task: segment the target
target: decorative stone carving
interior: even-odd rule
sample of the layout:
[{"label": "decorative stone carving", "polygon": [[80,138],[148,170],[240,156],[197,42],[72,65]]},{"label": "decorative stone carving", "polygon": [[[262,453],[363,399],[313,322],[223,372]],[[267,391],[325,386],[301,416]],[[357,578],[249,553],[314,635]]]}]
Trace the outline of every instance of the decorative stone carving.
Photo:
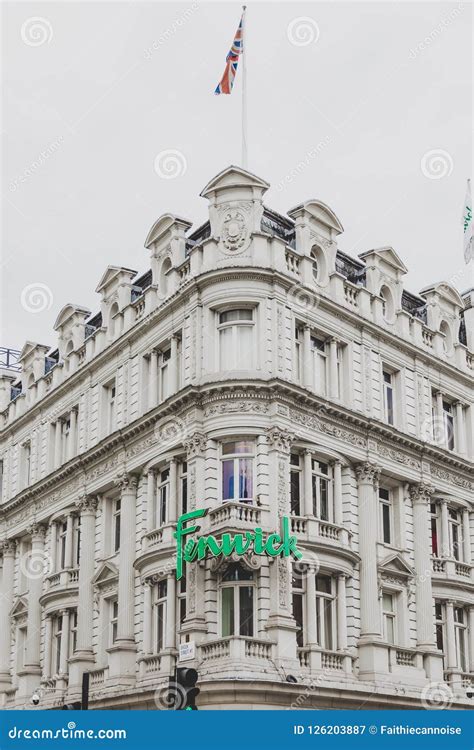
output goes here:
[{"label": "decorative stone carving", "polygon": [[285,453],[289,453],[291,445],[295,438],[294,434],[287,430],[275,426],[268,429],[266,433],[268,442],[271,448],[271,449],[278,450]]},{"label": "decorative stone carving", "polygon": [[287,561],[283,558],[278,558],[278,579],[279,599],[279,603],[281,607],[286,608],[288,607],[289,597],[289,574],[288,565]]},{"label": "decorative stone carving", "polygon": [[27,534],[33,537],[37,537],[43,539],[45,538],[47,528],[45,525],[34,522],[25,530]]},{"label": "decorative stone carving", "polygon": [[375,487],[377,485],[380,473],[380,468],[374,465],[369,462],[365,462],[358,464],[355,468],[356,475],[358,483],[373,483]]},{"label": "decorative stone carving", "polygon": [[421,462],[402,452],[393,448],[388,447],[380,443],[377,448],[379,455],[384,456],[390,458],[395,461],[402,463],[414,469],[421,470]]},{"label": "decorative stone carving", "polygon": [[[290,409],[290,416],[291,420],[309,428],[314,429],[340,439],[355,446],[363,448],[367,448],[367,440],[360,435],[350,430],[341,428],[337,425],[323,421],[316,416],[294,409]],[[323,412],[324,408],[320,408],[319,413]]]},{"label": "decorative stone carving", "polygon": [[250,213],[252,206],[252,202],[243,202],[233,206],[226,204],[220,208],[222,215],[222,221],[220,235],[220,248],[225,252],[233,254],[237,254],[242,252],[248,248],[250,243]]},{"label": "decorative stone carving", "polygon": [[3,555],[14,555],[16,551],[17,541],[16,539],[9,539],[3,541],[1,545],[1,551]]},{"label": "decorative stone carving", "polygon": [[191,436],[183,441],[186,452],[189,459],[202,455],[205,451],[206,448],[207,438],[205,434],[197,432]]},{"label": "decorative stone carving", "polygon": [[440,467],[436,464],[433,464],[431,468],[431,473],[433,476],[446,481],[454,484],[460,487],[467,489],[471,491],[474,489],[474,483],[458,475],[448,471]]},{"label": "decorative stone carving", "polygon": [[247,553],[242,556],[232,553],[230,557],[226,557],[220,556],[216,558],[211,558],[209,562],[209,568],[212,573],[224,573],[229,564],[237,562],[250,571],[259,570],[262,565],[262,557],[257,555]]},{"label": "decorative stone carving", "polygon": [[85,513],[90,512],[95,514],[98,506],[98,500],[96,496],[83,495],[75,504],[80,513]]},{"label": "decorative stone carving", "polygon": [[434,487],[426,483],[421,483],[417,485],[410,485],[409,492],[413,503],[428,504],[430,501],[431,496],[434,492]]},{"label": "decorative stone carving", "polygon": [[136,491],[138,484],[138,477],[132,474],[125,472],[121,472],[114,480],[114,484],[120,487],[122,492],[125,491]]},{"label": "decorative stone carving", "polygon": [[264,414],[268,412],[269,408],[268,404],[251,401],[239,401],[235,402],[231,401],[226,401],[218,404],[213,404],[206,407],[204,411],[204,416],[207,417],[215,415],[233,413],[245,413],[249,412],[259,414]]}]

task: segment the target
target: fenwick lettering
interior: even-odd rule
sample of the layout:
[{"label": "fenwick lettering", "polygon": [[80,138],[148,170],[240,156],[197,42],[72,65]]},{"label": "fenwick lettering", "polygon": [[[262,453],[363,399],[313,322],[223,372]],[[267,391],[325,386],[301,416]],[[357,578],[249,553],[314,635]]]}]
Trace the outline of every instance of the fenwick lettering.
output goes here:
[{"label": "fenwick lettering", "polygon": [[208,553],[214,557],[235,555],[242,556],[248,552],[258,555],[278,556],[287,557],[291,555],[296,559],[301,559],[302,553],[298,550],[296,537],[289,534],[290,526],[288,517],[282,517],[281,522],[282,528],[281,533],[272,533],[265,537],[261,528],[257,527],[252,531],[232,535],[224,532],[219,540],[211,535],[188,539],[185,542],[185,537],[199,530],[201,526],[195,525],[185,527],[186,523],[195,519],[204,517],[208,509],[197,509],[179,517],[176,530],[173,535],[177,541],[176,560],[176,579],[181,579],[183,575],[183,563],[204,559]]}]

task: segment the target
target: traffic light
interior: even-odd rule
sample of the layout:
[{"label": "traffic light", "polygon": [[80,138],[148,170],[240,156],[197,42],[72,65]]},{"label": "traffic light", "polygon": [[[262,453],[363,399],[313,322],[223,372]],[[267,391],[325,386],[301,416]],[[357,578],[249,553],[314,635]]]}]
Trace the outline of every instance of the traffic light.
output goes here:
[{"label": "traffic light", "polygon": [[196,698],[200,691],[196,684],[199,676],[197,671],[192,668],[177,667],[175,674],[177,689],[177,699],[175,702],[175,710],[198,710],[195,702]]}]

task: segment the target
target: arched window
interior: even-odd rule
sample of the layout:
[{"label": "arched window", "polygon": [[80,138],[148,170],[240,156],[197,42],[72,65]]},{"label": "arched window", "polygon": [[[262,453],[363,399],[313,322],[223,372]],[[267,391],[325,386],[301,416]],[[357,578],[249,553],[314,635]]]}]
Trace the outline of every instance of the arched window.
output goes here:
[{"label": "arched window", "polygon": [[314,282],[320,284],[325,282],[327,273],[327,267],[325,255],[321,247],[315,244],[312,249],[310,255],[312,266],[312,276]]},{"label": "arched window", "polygon": [[440,325],[440,332],[444,336],[443,340],[443,344],[444,352],[449,356],[452,352],[453,346],[453,342],[452,331],[450,326],[447,321],[443,320]]},{"label": "arched window", "polygon": [[382,300],[382,312],[384,320],[389,323],[393,323],[395,309],[394,306],[394,302],[392,292],[388,286],[384,285],[380,290],[379,295]]},{"label": "arched window", "polygon": [[168,282],[168,274],[172,267],[170,258],[166,258],[163,262],[161,267],[160,274],[160,286],[159,284],[160,293],[163,298],[167,296],[169,283]]},{"label": "arched window", "polygon": [[254,574],[236,563],[232,563],[227,568],[221,579],[220,588],[220,624],[222,637],[239,636],[253,637],[256,630],[256,587],[254,579]]},{"label": "arched window", "polygon": [[114,302],[110,310],[109,317],[109,321],[108,328],[109,338],[114,338],[119,332],[119,319],[118,321],[119,310],[118,303]]}]

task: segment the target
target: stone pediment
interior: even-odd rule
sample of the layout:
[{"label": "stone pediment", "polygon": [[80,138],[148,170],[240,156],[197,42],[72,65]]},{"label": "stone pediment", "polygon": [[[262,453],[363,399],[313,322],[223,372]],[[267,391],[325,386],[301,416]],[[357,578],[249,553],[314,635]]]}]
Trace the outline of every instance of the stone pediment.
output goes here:
[{"label": "stone pediment", "polygon": [[114,583],[118,580],[118,568],[112,563],[108,561],[103,562],[97,571],[92,580],[93,585],[99,587]]},{"label": "stone pediment", "polygon": [[296,220],[300,216],[305,214],[319,223],[334,230],[335,234],[339,234],[344,231],[343,226],[336,214],[328,205],[318,199],[311,199],[297,206],[287,212],[290,217]]},{"label": "stone pediment", "polygon": [[436,296],[454,307],[463,307],[463,302],[458,292],[453,286],[446,282],[439,282],[423,288],[420,292],[420,294],[423,298],[429,299]]},{"label": "stone pediment", "polygon": [[19,596],[15,602],[10,612],[11,617],[18,618],[27,615],[28,609],[28,605],[27,601],[25,597]]},{"label": "stone pediment", "polygon": [[375,248],[360,254],[358,257],[362,260],[367,261],[368,258],[372,256],[378,256],[381,260],[404,274],[406,274],[408,270],[404,263],[394,249],[390,246],[384,246],[386,247]]},{"label": "stone pediment", "polygon": [[408,578],[414,576],[414,571],[403,558],[400,554],[396,553],[397,554],[392,554],[383,559],[378,565],[379,573],[389,576],[396,576],[404,578]]},{"label": "stone pediment", "polygon": [[164,237],[168,232],[171,238],[173,231],[184,233],[191,228],[192,223],[186,219],[169,213],[166,213],[158,218],[153,225],[148,234],[145,241],[145,247],[150,248],[153,244]]},{"label": "stone pediment", "polygon": [[72,318],[77,315],[80,318],[85,318],[91,315],[91,311],[81,306],[72,304],[66,304],[61,310],[57,318],[53,327],[55,331],[62,327]]},{"label": "stone pediment", "polygon": [[266,192],[270,186],[266,181],[247,171],[241,168],[231,165],[210,180],[200,193],[201,197],[208,197],[214,193],[229,188],[256,188],[262,193]]},{"label": "stone pediment", "polygon": [[135,276],[137,272],[135,270],[127,268],[114,266],[115,265],[109,265],[106,269],[101,278],[97,286],[95,291],[99,293],[105,288],[106,288],[119,277],[122,275],[126,277],[130,280]]}]

